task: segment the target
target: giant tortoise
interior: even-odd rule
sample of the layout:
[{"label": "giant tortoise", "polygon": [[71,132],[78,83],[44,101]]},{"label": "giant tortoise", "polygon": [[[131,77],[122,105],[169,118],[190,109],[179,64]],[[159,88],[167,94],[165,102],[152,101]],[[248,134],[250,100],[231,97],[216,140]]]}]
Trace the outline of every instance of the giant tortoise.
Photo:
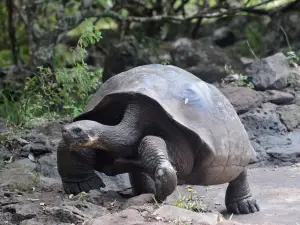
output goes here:
[{"label": "giant tortoise", "polygon": [[95,94],[86,108],[85,112],[81,114],[63,128],[63,141],[58,151],[58,167],[66,192],[71,193],[98,188],[104,185],[95,174],[94,170],[110,174],[129,173],[131,183],[134,194],[149,193],[154,193],[157,199],[163,200],[175,190],[176,186],[180,184],[201,185],[214,185],[228,183],[225,199],[225,203],[228,211],[238,214],[245,214],[259,211],[259,207],[251,193],[247,179],[247,165],[255,153],[244,127],[230,102],[216,87],[201,80],[192,74],[177,67],[168,65],[151,64],[137,67],[114,76],[105,82]]}]

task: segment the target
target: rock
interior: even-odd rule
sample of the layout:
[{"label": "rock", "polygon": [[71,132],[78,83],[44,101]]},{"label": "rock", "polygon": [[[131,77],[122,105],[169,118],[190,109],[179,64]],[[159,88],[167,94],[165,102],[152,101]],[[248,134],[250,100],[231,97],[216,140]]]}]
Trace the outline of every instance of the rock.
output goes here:
[{"label": "rock", "polygon": [[218,219],[218,215],[214,213],[203,213],[195,212],[185,209],[180,208],[175,206],[167,205],[163,205],[153,213],[155,215],[154,216],[162,218],[163,220],[172,221],[178,221],[185,222],[193,224],[201,224],[210,225],[217,224]]},{"label": "rock", "polygon": [[257,155],[261,157],[254,162],[259,162],[259,159],[263,159],[265,161],[269,161],[273,159],[279,160],[283,162],[287,162],[292,163],[300,161],[300,150],[298,146],[300,145],[300,141],[299,137],[300,131],[293,131],[295,132],[290,132],[283,135],[261,135],[251,142],[254,148],[258,154]]},{"label": "rock", "polygon": [[55,178],[59,177],[58,169],[57,168],[57,164],[56,159],[57,161],[57,157],[56,153],[54,153],[52,154],[43,156],[38,159],[37,169],[37,173],[38,172],[44,176],[47,177],[51,178]]},{"label": "rock", "polygon": [[20,203],[22,204],[9,205],[5,207],[4,207],[3,211],[5,212],[9,212],[12,214],[11,217],[11,222],[14,224],[20,223],[21,221],[34,218],[36,216],[36,212],[38,212],[40,206],[37,204],[32,203],[26,204]]},{"label": "rock", "polygon": [[285,88],[287,85],[287,80],[289,75],[291,71],[287,57],[282,53],[278,53],[268,57],[261,60],[258,60],[254,62],[249,64],[246,66],[244,75],[245,75],[252,79],[252,83],[254,84],[256,90],[276,89],[277,90]]},{"label": "rock", "polygon": [[203,39],[197,40],[192,40],[185,38],[181,38],[174,42],[171,48],[171,53],[172,61],[173,65],[177,66],[190,72],[201,79],[207,82],[211,83],[219,81],[223,78],[228,75],[225,69],[225,65],[230,65],[232,69],[237,72],[241,72],[244,66],[240,59],[226,52],[222,49],[209,41]]},{"label": "rock", "polygon": [[300,162],[300,147],[299,149],[300,143],[300,138],[299,140],[300,132],[299,131],[290,133],[284,137],[280,137],[278,138],[279,140],[284,138],[285,142],[281,142],[281,144],[279,144],[275,142],[272,143],[273,146],[267,149],[266,152],[272,157],[280,160],[284,162],[289,162],[296,163]]},{"label": "rock", "polygon": [[268,149],[276,147],[285,148],[283,147],[288,146],[292,144],[292,142],[290,138],[289,139],[288,134],[284,135],[286,136],[280,135],[265,135],[258,137],[257,137],[255,141],[266,149]]},{"label": "rock", "polygon": [[0,174],[0,180],[2,181],[0,187],[4,187],[10,189],[8,190],[13,190],[17,189],[17,190],[25,192],[30,192],[34,190],[32,189],[38,188],[40,184],[40,175],[35,172],[34,171],[35,167],[35,163],[32,162],[28,159],[24,159],[13,163],[7,166],[7,169],[3,170]]},{"label": "rock", "polygon": [[55,193],[61,192],[63,191],[61,181],[57,179],[41,176],[40,179],[40,190],[44,192],[57,192]]},{"label": "rock", "polygon": [[288,131],[291,131],[299,127],[300,123],[300,106],[293,104],[291,105],[287,105],[281,106],[277,108],[277,112],[280,116],[280,118],[282,122],[287,128]]},{"label": "rock", "polygon": [[50,145],[55,146],[56,146],[57,142],[61,140],[61,133],[62,127],[67,123],[72,121],[66,120],[60,120],[58,121],[47,121],[41,124],[37,124],[35,125],[33,130],[31,131],[29,135],[34,136],[34,134],[42,134],[49,139],[50,139]]},{"label": "rock", "polygon": [[130,189],[131,191],[131,185],[129,180],[129,176],[127,173],[114,176],[107,176],[104,174],[96,171],[97,174],[105,184],[107,186],[101,189],[104,191],[108,191],[110,190],[118,192],[123,192]]},{"label": "rock", "polygon": [[84,198],[82,198],[84,199],[72,201],[74,200],[66,200],[60,204],[59,204],[55,206],[50,206],[44,205],[43,210],[47,216],[48,215],[49,219],[56,221],[56,224],[67,223],[79,224],[79,221],[81,225],[84,221],[94,218],[100,217],[109,213],[109,211],[105,208],[101,206],[95,205],[85,201]]},{"label": "rock", "polygon": [[128,208],[132,206],[135,206],[144,205],[148,203],[152,203],[154,202],[153,198],[153,194],[143,194],[136,196],[128,199],[124,205],[123,204],[122,209],[124,209]]},{"label": "rock", "polygon": [[266,152],[265,145],[264,147],[259,144],[256,140],[252,140],[251,142],[252,146],[254,149],[256,153],[256,154],[255,158],[251,159],[250,164],[263,162],[268,160],[269,159],[269,155]]},{"label": "rock", "polygon": [[86,215],[81,211],[77,208],[73,206],[67,206],[63,208],[59,207],[45,207],[44,211],[51,215],[52,217],[57,218],[57,220],[61,223],[71,223],[73,224],[79,221],[82,222],[86,219],[88,219],[88,216]]},{"label": "rock", "polygon": [[268,154],[274,158],[278,159],[284,162],[299,163],[300,161],[300,155],[299,146],[293,147],[287,147],[283,149],[278,147],[274,148],[273,148],[266,150]]},{"label": "rock", "polygon": [[287,132],[287,128],[285,126],[281,121],[280,117],[279,116],[276,112],[277,105],[276,105],[272,103],[264,103],[260,107],[254,108],[245,113],[239,116],[246,129],[249,135],[250,139],[252,139],[256,137],[267,135],[275,135],[284,134]]},{"label": "rock", "polygon": [[57,147],[58,143],[61,139],[61,128],[64,122],[62,121],[55,121],[57,122],[43,123],[41,124],[37,123],[34,127],[30,127],[30,131],[27,133],[23,133],[17,134],[13,137],[10,137],[6,142],[7,150],[14,153],[14,157],[28,157],[30,153],[33,157],[40,157],[44,155],[49,153],[56,152]]},{"label": "rock", "polygon": [[124,210],[113,214],[109,214],[96,219],[91,219],[84,223],[86,225],[104,225],[102,224],[109,225],[137,225],[135,224],[144,225],[166,225],[170,223],[158,222],[151,222],[146,221],[139,211],[135,209],[126,209]]},{"label": "rock", "polygon": [[0,146],[0,171],[1,169],[1,162],[4,161],[9,161],[12,156],[13,158],[13,153],[8,150],[5,146]]},{"label": "rock", "polygon": [[299,106],[300,106],[300,92],[296,92],[295,94],[295,98],[293,103]]},{"label": "rock", "polygon": [[270,102],[276,104],[288,104],[292,102],[293,102],[294,98],[295,98],[293,94],[286,92],[275,90],[265,90],[267,91],[263,92],[264,102]]},{"label": "rock", "polygon": [[[43,155],[47,153],[50,153],[55,150],[48,142],[42,143],[38,143],[30,142],[22,148],[22,156],[28,156],[29,153],[36,157]],[[41,137],[44,137],[42,134]],[[38,140],[39,142],[42,138],[39,140]]]},{"label": "rock", "polygon": [[[111,210],[109,211],[114,211],[120,209],[123,204],[125,203],[126,199],[122,198],[117,192],[111,190],[106,192],[101,190],[102,191],[96,190],[92,190],[84,196],[84,199],[88,202],[93,203],[91,204],[98,205]],[[80,198],[78,194],[76,197],[76,198]]]},{"label": "rock", "polygon": [[234,107],[238,114],[244,113],[248,111],[252,108],[258,107],[262,104],[263,100],[262,94],[250,88],[244,87],[224,87],[226,88],[221,88],[219,89],[228,99]]},{"label": "rock", "polygon": [[134,67],[151,63],[149,58],[142,49],[144,49],[138,42],[135,37],[131,36],[125,38],[120,42],[113,45],[110,49],[105,59],[103,74],[103,83],[112,76],[130,69]]}]

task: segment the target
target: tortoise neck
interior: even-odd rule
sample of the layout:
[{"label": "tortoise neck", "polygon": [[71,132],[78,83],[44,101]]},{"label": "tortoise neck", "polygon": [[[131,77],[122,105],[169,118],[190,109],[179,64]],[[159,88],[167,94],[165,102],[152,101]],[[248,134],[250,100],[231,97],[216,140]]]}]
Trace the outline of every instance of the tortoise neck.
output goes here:
[{"label": "tortoise neck", "polygon": [[120,154],[131,155],[135,147],[140,139],[142,135],[145,124],[141,122],[142,111],[140,106],[135,104],[130,104],[126,109],[122,121],[118,124],[114,126],[102,125],[104,129],[100,129],[97,135],[101,138],[101,148],[102,148],[110,152],[114,152]]}]

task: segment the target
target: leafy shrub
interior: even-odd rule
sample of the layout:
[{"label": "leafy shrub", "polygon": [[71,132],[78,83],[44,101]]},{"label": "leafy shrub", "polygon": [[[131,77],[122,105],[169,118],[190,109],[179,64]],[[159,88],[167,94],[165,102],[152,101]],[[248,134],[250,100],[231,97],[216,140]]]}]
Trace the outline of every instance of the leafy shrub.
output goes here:
[{"label": "leafy shrub", "polygon": [[78,41],[77,45],[72,51],[73,66],[72,69],[60,68],[53,72],[48,68],[39,67],[39,72],[26,79],[24,87],[20,99],[16,102],[8,96],[1,92],[0,98],[2,97],[5,109],[4,116],[10,125],[18,126],[23,125],[34,118],[41,117],[54,117],[68,115],[74,116],[79,114],[87,103],[91,94],[98,88],[101,80],[101,70],[96,71],[92,71],[84,61],[84,59],[87,54],[87,47],[94,44],[102,38],[100,31],[97,31],[91,20],[86,20],[83,32]]}]

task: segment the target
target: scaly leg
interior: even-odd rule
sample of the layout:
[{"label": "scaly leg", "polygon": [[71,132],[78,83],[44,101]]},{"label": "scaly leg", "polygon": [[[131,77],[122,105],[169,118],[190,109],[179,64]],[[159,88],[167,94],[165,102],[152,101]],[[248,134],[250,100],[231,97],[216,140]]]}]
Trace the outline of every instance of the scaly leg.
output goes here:
[{"label": "scaly leg", "polygon": [[169,161],[168,158],[167,147],[166,143],[162,138],[154,136],[147,136],[142,139],[138,149],[139,158],[150,177],[154,180],[155,186],[155,196],[158,201],[163,201],[176,189],[177,183],[177,176],[176,171]]},{"label": "scaly leg", "polygon": [[247,172],[245,169],[239,176],[229,183],[229,184],[227,188],[225,199],[225,203],[228,211],[235,214],[247,214],[256,212],[260,210],[260,209],[256,201],[252,196],[247,178]]}]

